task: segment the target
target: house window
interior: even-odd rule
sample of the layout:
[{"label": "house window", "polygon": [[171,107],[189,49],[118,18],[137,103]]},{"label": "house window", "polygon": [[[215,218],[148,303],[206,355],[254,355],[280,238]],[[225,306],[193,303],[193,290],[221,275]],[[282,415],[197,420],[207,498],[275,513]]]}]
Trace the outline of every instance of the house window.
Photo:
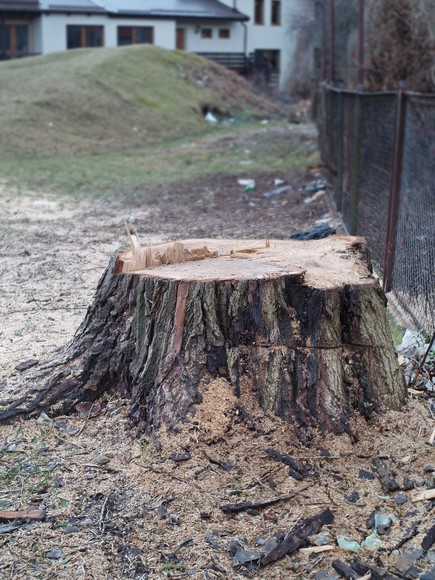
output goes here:
[{"label": "house window", "polygon": [[118,29],[118,46],[122,46],[134,44],[154,44],[154,27],[131,27],[119,26]]},{"label": "house window", "polygon": [[230,29],[226,28],[223,28],[219,29],[219,38],[222,39],[229,39],[230,37]]},{"label": "house window", "polygon": [[272,0],[271,9],[271,24],[275,26],[277,26],[281,25],[281,1],[279,0]]},{"label": "house window", "polygon": [[69,25],[67,27],[67,49],[83,48],[88,47],[100,47],[104,45],[104,26],[91,26]]},{"label": "house window", "polygon": [[264,0],[255,0],[255,6],[254,21],[256,25],[263,25],[264,23]]},{"label": "house window", "polygon": [[29,29],[27,25],[11,25],[0,26],[0,55],[13,57],[28,54],[29,50]]},{"label": "house window", "polygon": [[207,39],[211,39],[213,35],[212,33],[212,29],[210,28],[202,28],[201,31],[201,38]]}]

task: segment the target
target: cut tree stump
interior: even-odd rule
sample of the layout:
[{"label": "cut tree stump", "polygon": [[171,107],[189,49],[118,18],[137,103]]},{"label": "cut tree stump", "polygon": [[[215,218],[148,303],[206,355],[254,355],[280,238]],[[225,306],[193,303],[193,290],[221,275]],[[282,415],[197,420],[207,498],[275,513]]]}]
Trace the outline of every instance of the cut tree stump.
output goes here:
[{"label": "cut tree stump", "polygon": [[169,428],[194,418],[196,405],[203,400],[204,392],[227,385],[237,400],[241,386],[255,392],[261,407],[289,422],[304,426],[315,426],[338,433],[349,432],[349,419],[355,410],[367,418],[384,408],[397,409],[405,402],[406,389],[387,325],[384,294],[371,273],[366,247],[360,238],[334,236],[323,240],[304,241],[282,240],[193,240],[143,247],[138,244],[136,236],[129,235],[132,247],[112,259],[99,283],[94,301],[71,342],[64,347],[52,361],[27,375],[32,387],[27,395],[3,410],[0,419],[43,411],[60,414],[72,411],[78,402],[96,400],[104,391],[117,390],[130,396],[132,415],[141,431],[152,432],[163,424]]}]

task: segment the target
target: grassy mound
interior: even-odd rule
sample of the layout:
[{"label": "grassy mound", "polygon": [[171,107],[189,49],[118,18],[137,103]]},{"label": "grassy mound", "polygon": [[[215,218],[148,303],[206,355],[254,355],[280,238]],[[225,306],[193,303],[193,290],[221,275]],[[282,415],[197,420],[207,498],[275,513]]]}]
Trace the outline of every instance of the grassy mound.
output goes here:
[{"label": "grassy mound", "polygon": [[62,155],[74,153],[100,152],[141,145],[165,138],[204,132],[206,124],[202,113],[208,109],[231,115],[240,115],[249,111],[254,114],[276,114],[275,106],[265,98],[252,92],[249,86],[240,76],[196,55],[144,45],[118,48],[77,50],[45,56],[0,63],[1,90],[0,95],[0,155]]}]

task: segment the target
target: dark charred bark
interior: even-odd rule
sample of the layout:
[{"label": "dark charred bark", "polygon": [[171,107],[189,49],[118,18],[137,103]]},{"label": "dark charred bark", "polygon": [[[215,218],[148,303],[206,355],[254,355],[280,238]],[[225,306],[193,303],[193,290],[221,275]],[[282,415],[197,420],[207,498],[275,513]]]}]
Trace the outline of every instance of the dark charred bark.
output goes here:
[{"label": "dark charred bark", "polygon": [[201,401],[200,384],[221,376],[231,383],[235,394],[239,395],[241,378],[249,380],[263,408],[290,422],[316,426],[339,433],[348,430],[348,419],[355,410],[368,417],[384,408],[398,408],[404,403],[406,390],[387,327],[384,296],[374,280],[368,279],[355,285],[341,284],[331,287],[316,287],[306,282],[300,273],[287,273],[254,279],[212,280],[172,279],[140,273],[121,273],[119,258],[113,258],[99,283],[95,298],[73,340],[61,350],[55,359],[27,376],[31,386],[27,396],[17,401],[0,413],[0,421],[21,414],[28,415],[43,410],[56,414],[70,413],[78,402],[94,400],[110,389],[122,391],[130,395],[132,416],[140,429],[151,433],[163,423],[170,428],[194,415],[195,404]]}]

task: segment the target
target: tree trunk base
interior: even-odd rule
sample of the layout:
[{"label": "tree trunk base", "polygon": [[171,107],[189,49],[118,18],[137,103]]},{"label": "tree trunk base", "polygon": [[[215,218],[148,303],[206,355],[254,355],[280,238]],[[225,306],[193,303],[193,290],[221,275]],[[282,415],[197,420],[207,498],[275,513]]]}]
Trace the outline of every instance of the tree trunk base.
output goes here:
[{"label": "tree trunk base", "polygon": [[164,424],[170,429],[180,422],[195,420],[196,407],[209,389],[230,388],[236,400],[240,395],[241,384],[255,392],[261,407],[289,422],[304,426],[316,426],[336,433],[349,432],[349,419],[355,410],[367,418],[384,408],[399,409],[407,397],[404,380],[395,354],[386,319],[385,298],[377,282],[372,276],[363,239],[347,237],[333,237],[318,241],[192,240],[148,247],[139,246],[135,237],[131,235],[132,248],[112,259],[98,286],[94,301],[71,342],[62,349],[54,360],[28,375],[34,386],[26,396],[0,413],[0,421],[21,414],[28,415],[42,410],[58,414],[70,413],[78,402],[96,400],[105,390],[120,390],[130,395],[132,415],[140,430],[151,433]]}]

